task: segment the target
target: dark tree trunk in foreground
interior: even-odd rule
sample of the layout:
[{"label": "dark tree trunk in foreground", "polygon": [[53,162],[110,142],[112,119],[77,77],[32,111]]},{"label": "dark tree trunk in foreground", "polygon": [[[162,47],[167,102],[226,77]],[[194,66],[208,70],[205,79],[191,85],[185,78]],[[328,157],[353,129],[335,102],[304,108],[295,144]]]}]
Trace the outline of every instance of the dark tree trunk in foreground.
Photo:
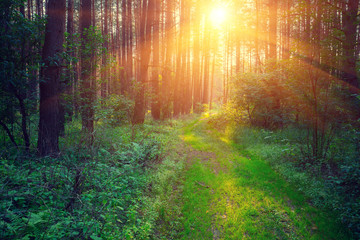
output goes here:
[{"label": "dark tree trunk in foreground", "polygon": [[65,27],[65,22],[66,0],[49,0],[48,7],[48,21],[46,27],[45,39],[42,56],[44,61],[44,66],[41,71],[43,81],[40,82],[40,118],[39,125],[38,148],[39,153],[41,156],[56,155],[59,151],[58,143],[59,133],[59,93],[60,82],[61,62],[54,63],[54,59],[58,59],[58,54],[62,53],[63,49],[63,42]]}]

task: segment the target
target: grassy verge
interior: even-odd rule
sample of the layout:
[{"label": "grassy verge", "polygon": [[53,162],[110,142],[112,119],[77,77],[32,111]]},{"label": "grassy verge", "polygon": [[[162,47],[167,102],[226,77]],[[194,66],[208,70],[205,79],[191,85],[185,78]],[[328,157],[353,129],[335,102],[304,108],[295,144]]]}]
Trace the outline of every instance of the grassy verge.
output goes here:
[{"label": "grassy verge", "polygon": [[336,136],[329,150],[329,159],[315,163],[308,163],[299,149],[305,149],[306,145],[301,140],[305,138],[306,132],[300,129],[294,128],[288,128],[276,131],[275,132],[251,128],[244,126],[240,126],[231,134],[241,151],[256,157],[263,159],[292,185],[306,196],[308,200],[311,204],[328,212],[332,212],[334,217],[338,219],[340,225],[347,227],[352,233],[352,238],[357,239],[360,235],[360,215],[359,192],[358,188],[359,184],[359,166],[354,145],[351,141],[356,138],[356,134],[350,137],[349,133],[341,132]]},{"label": "grassy verge", "polygon": [[182,211],[183,219],[183,229],[180,235],[182,239],[349,239],[347,232],[340,226],[333,216],[310,205],[307,198],[272,169],[268,163],[240,146],[231,143],[227,136],[206,126],[203,121],[194,121],[185,128],[182,136],[183,140],[192,146],[193,150],[192,159],[188,160],[187,169],[184,175],[183,201],[184,203]]}]

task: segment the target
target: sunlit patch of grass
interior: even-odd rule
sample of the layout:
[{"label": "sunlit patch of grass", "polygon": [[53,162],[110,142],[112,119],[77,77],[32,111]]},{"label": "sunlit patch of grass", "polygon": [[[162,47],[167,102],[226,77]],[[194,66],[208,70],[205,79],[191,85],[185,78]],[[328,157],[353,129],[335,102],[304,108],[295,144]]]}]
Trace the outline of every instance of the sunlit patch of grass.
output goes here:
[{"label": "sunlit patch of grass", "polygon": [[203,120],[209,117],[210,117],[210,112],[208,111],[204,112],[201,114],[201,120]]},{"label": "sunlit patch of grass", "polygon": [[180,136],[182,140],[192,145],[196,145],[199,141],[199,138],[197,137],[193,134],[190,134],[186,135],[182,135]]},{"label": "sunlit patch of grass", "polygon": [[220,140],[227,144],[231,143],[230,142],[230,140],[229,139],[225,137],[221,137]]},{"label": "sunlit patch of grass", "polygon": [[[196,149],[216,153],[216,158],[209,160],[210,164],[197,161],[191,166],[186,174],[184,188],[184,205],[183,212],[185,221],[182,235],[184,239],[310,239],[347,239],[348,237],[345,232],[329,214],[322,212],[308,204],[306,198],[292,186],[273,171],[268,163],[245,151],[243,147],[236,145],[229,140],[227,132],[221,133],[215,130],[207,129],[203,121],[194,121],[185,128],[183,140]],[[216,166],[220,169],[215,175],[213,170]]]},{"label": "sunlit patch of grass", "polygon": [[186,172],[185,178],[184,189],[183,194],[184,204],[183,209],[184,229],[181,234],[184,239],[211,239],[212,235],[211,231],[209,231],[211,228],[211,212],[209,212],[211,200],[211,185],[214,180],[214,174],[206,167],[198,161]]}]

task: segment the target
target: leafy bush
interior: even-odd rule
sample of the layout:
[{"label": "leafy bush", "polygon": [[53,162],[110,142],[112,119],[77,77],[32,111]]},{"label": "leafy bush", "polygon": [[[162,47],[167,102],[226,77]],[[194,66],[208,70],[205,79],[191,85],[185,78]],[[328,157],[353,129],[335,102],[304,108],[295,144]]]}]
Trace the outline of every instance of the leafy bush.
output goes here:
[{"label": "leafy bush", "polygon": [[[169,133],[169,129],[161,129],[157,126],[145,125],[133,141],[125,132],[131,132],[129,127],[117,128],[98,128],[96,140],[92,147],[82,145],[78,138],[80,129],[75,121],[72,127],[68,126],[67,132],[71,131],[71,135],[63,143],[65,149],[60,158],[56,159],[48,158],[24,157],[5,151],[0,160],[0,239],[124,239],[146,239],[152,233],[157,216],[157,210],[161,205],[152,195],[150,185],[156,187],[156,192],[161,191],[165,181],[172,179],[172,174],[168,175],[166,169],[171,169],[173,165],[178,169],[177,165],[170,164],[155,176],[148,167],[161,158],[165,150],[163,146]],[[158,128],[156,137],[150,134]],[[105,135],[111,131],[114,135]]]},{"label": "leafy bush", "polygon": [[195,114],[196,113],[200,113],[204,112],[208,109],[208,105],[207,104],[197,103],[196,103],[193,110]]},{"label": "leafy bush", "polygon": [[215,114],[210,116],[208,122],[209,125],[213,128],[220,130],[225,130],[226,126],[228,126],[232,121],[231,116],[228,115],[230,114],[226,114],[225,111],[220,111]]},{"label": "leafy bush", "polygon": [[106,125],[109,125],[113,127],[122,125],[129,122],[131,116],[133,111],[134,106],[134,102],[126,97],[122,95],[111,95],[105,98],[99,99],[98,103],[95,108],[96,110],[96,120],[102,122]]},{"label": "leafy bush", "polygon": [[[0,53],[1,57],[0,66],[0,102],[2,103],[0,107],[0,127],[9,138],[14,146],[25,146],[29,148],[31,143],[29,133],[29,118],[35,115],[37,107],[36,87],[38,83],[36,72],[40,70],[41,60],[42,43],[44,39],[45,23],[45,19],[35,16],[32,20],[28,19],[19,12],[19,8],[24,4],[23,1],[1,1],[0,6]],[[23,138],[23,144],[19,139]]]},{"label": "leafy bush", "polygon": [[295,125],[302,129],[307,129],[307,137],[305,140],[307,144],[303,145],[301,153],[308,163],[313,164],[317,164],[329,160],[329,147],[332,143],[334,137],[342,126],[347,123],[353,123],[355,114],[353,109],[358,109],[353,105],[354,100],[349,100],[349,93],[343,85],[337,79],[315,67],[296,60],[285,60],[278,63],[276,70],[270,70],[263,73],[251,73],[241,74],[234,78],[232,97],[226,111],[237,123],[250,125],[256,127],[273,130],[279,129],[291,125]]},{"label": "leafy bush", "polygon": [[232,101],[231,103],[236,110],[237,114],[235,121],[239,122],[248,123],[254,126],[263,127],[269,129],[274,129],[285,125],[292,120],[291,117],[292,112],[288,104],[288,98],[290,98],[290,94],[280,74],[273,72],[275,73],[261,74],[248,73],[239,75],[234,79],[234,89]]}]

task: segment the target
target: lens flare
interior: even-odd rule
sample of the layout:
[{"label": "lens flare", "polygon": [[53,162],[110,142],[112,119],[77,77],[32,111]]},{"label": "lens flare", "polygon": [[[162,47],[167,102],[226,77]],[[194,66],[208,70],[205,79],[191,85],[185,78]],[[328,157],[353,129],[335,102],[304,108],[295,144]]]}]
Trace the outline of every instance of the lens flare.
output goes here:
[{"label": "lens flare", "polygon": [[216,8],[212,10],[210,14],[210,18],[213,24],[217,26],[218,26],[225,22],[227,15],[227,11],[223,8]]}]

